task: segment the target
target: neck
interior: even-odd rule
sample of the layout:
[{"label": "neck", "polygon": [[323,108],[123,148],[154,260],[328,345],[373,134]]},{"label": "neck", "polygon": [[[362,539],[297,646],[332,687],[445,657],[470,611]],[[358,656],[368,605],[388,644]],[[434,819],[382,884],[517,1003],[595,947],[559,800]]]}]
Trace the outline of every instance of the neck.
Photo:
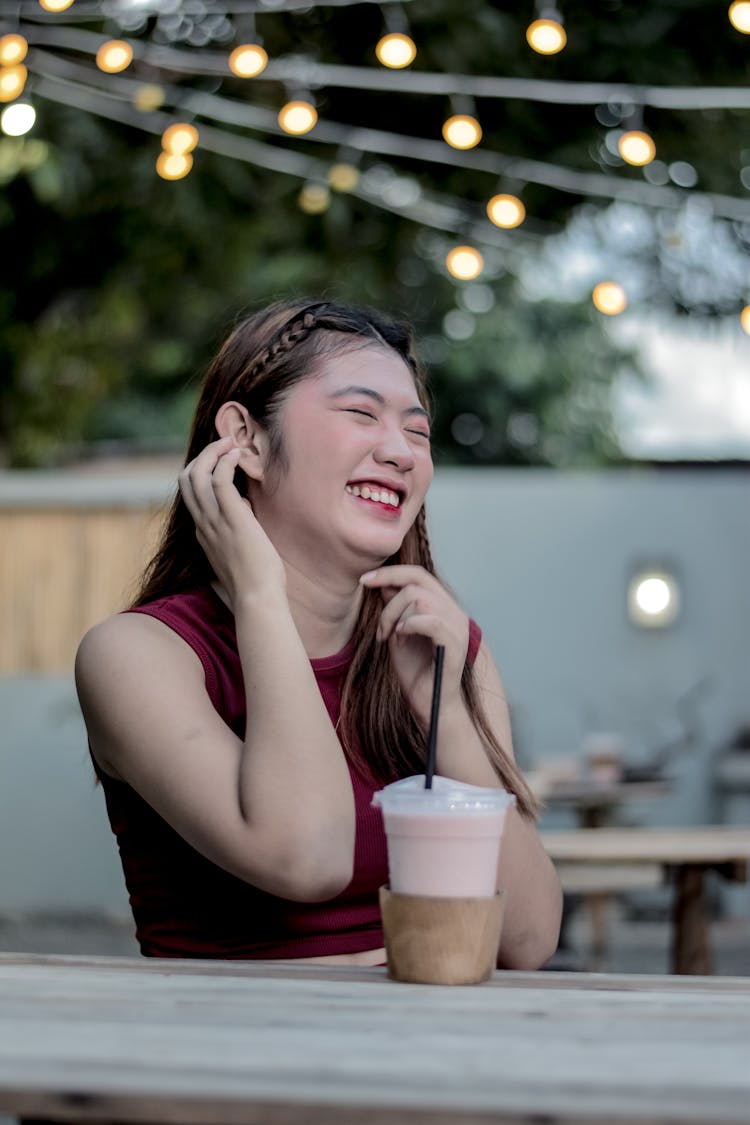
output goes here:
[{"label": "neck", "polygon": [[311,659],[334,655],[348,642],[354,630],[361,604],[362,590],[357,579],[351,575],[318,574],[305,570],[284,559],[287,576],[287,593],[291,614],[305,649]]}]

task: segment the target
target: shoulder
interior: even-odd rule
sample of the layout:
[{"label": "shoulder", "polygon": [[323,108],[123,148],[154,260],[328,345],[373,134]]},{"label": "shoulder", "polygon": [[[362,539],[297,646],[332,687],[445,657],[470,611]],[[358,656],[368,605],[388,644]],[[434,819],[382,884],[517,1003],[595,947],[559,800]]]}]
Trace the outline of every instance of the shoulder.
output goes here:
[{"label": "shoulder", "polygon": [[90,628],[80,642],[75,659],[75,678],[79,689],[114,680],[119,683],[142,674],[148,675],[163,667],[165,659],[186,669],[201,667],[198,657],[183,640],[163,622],[151,616],[125,612],[110,617]]}]

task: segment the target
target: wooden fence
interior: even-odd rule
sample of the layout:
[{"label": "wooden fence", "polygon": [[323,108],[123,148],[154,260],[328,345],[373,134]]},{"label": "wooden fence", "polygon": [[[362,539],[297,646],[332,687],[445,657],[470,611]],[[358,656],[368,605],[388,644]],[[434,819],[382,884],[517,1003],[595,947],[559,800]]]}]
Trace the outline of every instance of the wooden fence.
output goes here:
[{"label": "wooden fence", "polygon": [[71,673],[76,648],[84,632],[94,623],[124,607],[156,543],[166,509],[164,501],[144,500],[139,503],[62,502],[51,504],[3,504],[0,495],[0,675]]}]

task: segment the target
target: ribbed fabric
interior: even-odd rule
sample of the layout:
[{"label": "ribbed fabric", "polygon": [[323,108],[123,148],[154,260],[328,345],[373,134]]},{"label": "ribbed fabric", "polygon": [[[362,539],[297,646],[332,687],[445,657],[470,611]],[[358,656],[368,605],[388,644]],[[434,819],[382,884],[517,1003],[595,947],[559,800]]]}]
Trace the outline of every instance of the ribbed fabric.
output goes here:
[{"label": "ribbed fabric", "polygon": [[[370,805],[377,784],[350,767],[356,813],[356,832],[353,880],[341,895],[322,904],[290,902],[257,889],[210,862],[179,836],[130,786],[96,771],[103,785],[110,822],[116,836],[142,954],[150,956],[243,959],[307,957],[358,952],[382,946],[383,942],[377,888],[387,881],[387,855],[381,813]],[[207,692],[217,712],[241,739],[245,732],[245,703],[243,679],[231,613],[214,592],[210,588],[165,598],[128,612],[143,612],[165,622],[193,648],[203,664]],[[334,656],[310,661],[325,704],[334,726],[339,718],[341,686],[354,649],[350,643]],[[471,623],[469,655],[473,662],[482,637],[478,625]]]}]

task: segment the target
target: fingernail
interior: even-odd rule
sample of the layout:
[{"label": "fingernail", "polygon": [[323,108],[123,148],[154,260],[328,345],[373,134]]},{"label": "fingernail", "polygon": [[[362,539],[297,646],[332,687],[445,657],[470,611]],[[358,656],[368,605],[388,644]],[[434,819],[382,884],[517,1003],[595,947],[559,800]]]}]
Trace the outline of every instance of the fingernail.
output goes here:
[{"label": "fingernail", "polygon": [[361,575],[360,580],[359,578],[360,583],[364,583],[375,576],[377,572],[375,571],[371,571]]}]

